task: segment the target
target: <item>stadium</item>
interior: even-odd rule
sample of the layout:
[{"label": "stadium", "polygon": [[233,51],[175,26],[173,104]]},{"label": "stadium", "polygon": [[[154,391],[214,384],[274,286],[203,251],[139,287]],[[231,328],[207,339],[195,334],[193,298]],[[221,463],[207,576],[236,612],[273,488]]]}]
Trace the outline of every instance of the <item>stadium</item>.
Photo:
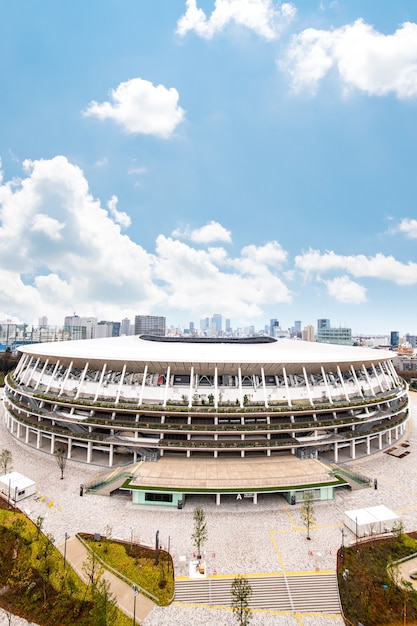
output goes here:
[{"label": "stadium", "polygon": [[35,344],[20,347],[21,357],[15,371],[7,377],[4,398],[6,426],[11,434],[24,444],[49,454],[64,448],[67,458],[107,468],[95,485],[111,484],[131,492],[133,503],[181,506],[186,496],[201,494],[213,496],[219,505],[221,497],[251,497],[255,503],[260,494],[282,492],[291,503],[299,500],[306,485],[315,489],[315,497],[322,499],[334,498],[334,488],[345,483],[340,468],[350,461],[393,447],[405,438],[408,419],[408,389],[394,369],[391,352],[359,347],[341,346],[267,337],[219,339],[141,336]]}]

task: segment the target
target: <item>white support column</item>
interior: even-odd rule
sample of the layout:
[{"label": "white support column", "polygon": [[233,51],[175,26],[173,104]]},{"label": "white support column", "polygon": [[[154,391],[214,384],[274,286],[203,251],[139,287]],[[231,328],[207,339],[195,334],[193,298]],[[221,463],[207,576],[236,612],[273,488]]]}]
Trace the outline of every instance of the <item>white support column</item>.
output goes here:
[{"label": "white support column", "polygon": [[334,449],[334,462],[337,463],[338,463],[338,452],[339,452],[338,448],[338,444],[339,443],[335,442]]},{"label": "white support column", "polygon": [[100,377],[96,392],[94,399],[94,402],[96,402],[100,393],[103,382],[104,377],[106,370],[107,365],[108,364],[104,363]]},{"label": "white support column", "polygon": [[349,401],[349,396],[347,392],[345,384],[342,373],[340,369],[340,366],[337,366],[337,371],[345,396],[345,397],[348,403]]},{"label": "white support column", "polygon": [[72,439],[73,438],[69,437],[67,439],[67,458],[70,459],[72,458]]},{"label": "white support column", "polygon": [[376,394],[370,378],[368,374],[367,370],[364,364],[362,364],[362,368],[364,372],[368,383],[374,397],[376,396]]},{"label": "white support column", "polygon": [[379,450],[381,450],[383,446],[382,439],[382,433],[379,433],[378,436],[378,440]]},{"label": "white support column", "polygon": [[47,366],[49,362],[49,359],[46,359],[39,378],[34,388],[35,392],[39,387],[41,383],[42,385],[42,379]]},{"label": "white support column", "polygon": [[383,362],[379,362],[378,364],[383,376],[386,385],[386,389],[388,390],[391,389],[391,382],[388,377],[385,369]]},{"label": "white support column", "polygon": [[38,366],[40,359],[41,358],[37,358],[37,359],[33,368],[31,371],[27,384],[30,384],[30,380],[31,381]]},{"label": "white support column", "polygon": [[110,444],[109,455],[109,467],[112,467],[113,465],[113,458],[114,448],[114,444]]},{"label": "white support column", "polygon": [[15,370],[15,374],[16,380],[19,380],[20,373],[21,371],[24,367],[26,363],[29,358],[29,355],[25,354],[22,354],[18,364]]},{"label": "white support column", "polygon": [[394,386],[401,386],[401,382],[399,377],[395,369],[391,360],[390,360],[386,362],[386,364],[388,368],[391,373],[394,382]]},{"label": "white support column", "polygon": [[258,496],[257,492],[254,492],[253,497],[253,504],[257,504],[257,494]]},{"label": "white support column", "polygon": [[63,392],[64,392],[66,384],[73,366],[73,361],[71,361],[64,378],[59,394],[60,397]]},{"label": "white support column", "polygon": [[92,459],[92,442],[90,441],[88,441],[87,452],[87,463],[91,463]]},{"label": "white support column", "polygon": [[41,448],[42,442],[42,435],[40,430],[38,430],[37,433],[37,439],[36,448],[39,449]]},{"label": "white support column", "polygon": [[148,370],[148,366],[146,363],[143,375],[142,383],[140,392],[138,406],[140,406],[142,405],[143,397],[146,381]]},{"label": "white support column", "polygon": [[353,461],[356,457],[356,444],[354,439],[352,439],[350,443],[351,460],[352,459]]},{"label": "white support column", "polygon": [[381,392],[385,391],[384,390],[382,385],[381,380],[379,376],[375,367],[374,363],[372,363],[372,369],[377,380],[379,385],[380,391]]},{"label": "white support column", "polygon": [[123,367],[123,368],[120,380],[118,387],[116,396],[115,400],[115,404],[116,406],[119,402],[121,392],[124,379],[126,371],[126,362]]},{"label": "white support column", "polygon": [[218,406],[218,368],[216,365],[214,373],[214,406],[217,410]]},{"label": "white support column", "polygon": [[371,437],[368,435],[366,439],[367,456],[368,455],[370,455],[371,449]]},{"label": "white support column", "polygon": [[287,402],[289,407],[292,407],[291,397],[290,396],[289,385],[285,367],[283,367],[283,372],[284,380],[287,396]]},{"label": "white support column", "polygon": [[29,426],[26,427],[25,442],[27,444],[29,444],[29,435],[30,431],[29,430]]},{"label": "white support column", "polygon": [[238,379],[239,391],[239,395],[240,407],[243,408],[243,397],[242,380],[242,376],[241,369],[239,366],[238,371]]},{"label": "white support column", "polygon": [[267,409],[268,407],[268,403],[267,392],[265,375],[264,371],[264,367],[262,367],[261,370],[261,374],[262,384],[264,395],[264,404]]},{"label": "white support column", "polygon": [[58,360],[55,365],[54,369],[49,382],[45,391],[47,393],[48,393],[54,380],[55,376],[60,364],[60,360]]},{"label": "white support column", "polygon": [[27,385],[30,379],[31,373],[31,366],[34,358],[35,357],[31,356],[27,367],[22,378],[21,384],[23,384]]},{"label": "white support column", "polygon": [[304,378],[306,385],[307,390],[310,403],[311,407],[312,406],[314,405],[310,387],[305,366],[303,366],[303,370]]},{"label": "white support column", "polygon": [[321,366],[321,371],[322,375],[325,385],[329,402],[331,404],[333,404],[333,401],[331,396],[330,389],[328,383],[327,377],[323,366]]},{"label": "white support column", "polygon": [[77,391],[75,397],[77,400],[80,394],[81,390],[87,371],[88,371],[89,363],[87,362],[81,375],[80,382],[79,380]]},{"label": "white support column", "polygon": [[194,376],[194,366],[191,366],[190,377],[189,395],[188,408],[191,409],[192,407],[193,392]]},{"label": "white support column", "polygon": [[216,493],[216,505],[219,506],[221,501],[221,495],[220,493]]},{"label": "white support column", "polygon": [[357,378],[356,372],[352,364],[351,366],[351,371],[353,375],[357,389],[358,389],[359,394],[362,398],[364,397],[362,391],[361,386],[360,388],[359,382]]},{"label": "white support column", "polygon": [[166,377],[165,389],[164,394],[163,407],[166,407],[168,395],[168,391],[170,379],[170,366],[168,366]]},{"label": "white support column", "polygon": [[55,446],[55,435],[56,434],[52,433],[50,443],[50,453],[51,455],[54,454]]}]

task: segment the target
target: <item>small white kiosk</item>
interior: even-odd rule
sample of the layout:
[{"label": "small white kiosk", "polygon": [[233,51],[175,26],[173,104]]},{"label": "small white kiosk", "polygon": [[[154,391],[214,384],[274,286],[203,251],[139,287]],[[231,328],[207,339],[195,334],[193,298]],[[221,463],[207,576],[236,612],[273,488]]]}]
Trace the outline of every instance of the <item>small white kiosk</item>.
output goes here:
[{"label": "small white kiosk", "polygon": [[391,532],[393,527],[400,517],[384,505],[347,511],[344,514],[344,525],[355,534],[358,538]]},{"label": "small white kiosk", "polygon": [[0,477],[0,492],[10,499],[10,501],[17,502],[36,493],[36,483],[32,480],[15,471],[14,471]]}]

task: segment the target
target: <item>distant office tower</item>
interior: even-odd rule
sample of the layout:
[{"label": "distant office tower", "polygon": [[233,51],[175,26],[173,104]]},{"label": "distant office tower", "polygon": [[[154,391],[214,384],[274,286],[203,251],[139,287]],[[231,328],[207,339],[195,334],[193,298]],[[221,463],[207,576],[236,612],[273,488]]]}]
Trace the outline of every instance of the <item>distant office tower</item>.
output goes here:
[{"label": "distant office tower", "polygon": [[314,328],[312,325],[307,325],[302,331],[302,340],[305,341],[313,342],[315,341],[315,337]]},{"label": "distant office tower", "polygon": [[77,315],[71,316],[66,316],[64,322],[64,331],[68,332],[71,339],[90,339],[95,338],[96,334],[97,318],[93,317],[81,317]]},{"label": "distant office tower", "polygon": [[120,322],[100,321],[96,327],[96,338],[114,337],[118,337],[120,334],[120,326],[121,326]]},{"label": "distant office tower", "polygon": [[294,332],[297,334],[301,333],[301,326],[302,322],[298,320],[294,321]]},{"label": "distant office tower", "polygon": [[210,319],[207,317],[200,320],[200,329],[203,335],[207,332],[206,331],[210,328]]},{"label": "distant office tower", "polygon": [[38,323],[38,324],[40,328],[49,326],[48,325],[48,318],[47,316],[43,316],[39,318]]},{"label": "distant office tower", "polygon": [[124,318],[121,323],[120,334],[121,335],[129,336],[130,334],[130,319],[128,318]]},{"label": "distant office tower", "polygon": [[399,331],[391,331],[390,336],[390,344],[392,348],[397,348],[399,345]]},{"label": "distant office tower", "polygon": [[279,322],[277,319],[273,318],[270,321],[270,336],[274,337],[277,335],[277,331],[280,329]]},{"label": "distant office tower", "polygon": [[318,319],[317,322],[317,328],[318,330],[325,329],[329,329],[331,328],[330,321],[329,319]]},{"label": "distant office tower", "polygon": [[231,333],[232,329],[231,325],[231,321],[230,319],[226,319],[225,324],[225,329],[227,333]]},{"label": "distant office tower", "polygon": [[327,343],[343,345],[352,345],[352,332],[350,328],[321,328],[317,330],[317,342],[322,343]]},{"label": "distant office tower", "polygon": [[189,325],[189,332],[191,335],[195,335],[195,326],[194,322],[190,322]]},{"label": "distant office tower", "polygon": [[222,331],[222,315],[220,314],[214,314],[211,323],[212,326],[214,326],[217,335],[221,335]]},{"label": "distant office tower", "polygon": [[408,333],[406,335],[406,341],[412,346],[410,347],[416,348],[417,346],[417,337],[416,335],[412,335]]},{"label": "distant office tower", "polygon": [[144,334],[160,336],[165,336],[166,332],[166,318],[161,316],[141,315],[136,315],[135,318],[135,327],[134,334],[139,335]]}]

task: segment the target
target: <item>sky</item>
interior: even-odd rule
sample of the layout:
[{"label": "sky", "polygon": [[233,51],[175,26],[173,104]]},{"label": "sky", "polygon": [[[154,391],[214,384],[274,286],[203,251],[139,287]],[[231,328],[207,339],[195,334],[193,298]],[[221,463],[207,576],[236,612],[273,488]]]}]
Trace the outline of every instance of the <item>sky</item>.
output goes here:
[{"label": "sky", "polygon": [[65,4],[51,0],[18,0],[0,3],[0,319],[32,324],[45,314],[50,324],[62,324],[67,314],[117,321],[140,314],[165,315],[169,324],[184,326],[219,312],[235,327],[253,325],[259,329],[276,317],[283,329],[293,326],[295,320],[315,326],[318,318],[330,318],[332,326],[349,326],[355,334],[387,334],[393,330],[417,335],[417,6],[415,1],[304,0],[282,3],[269,0],[74,0]]}]

